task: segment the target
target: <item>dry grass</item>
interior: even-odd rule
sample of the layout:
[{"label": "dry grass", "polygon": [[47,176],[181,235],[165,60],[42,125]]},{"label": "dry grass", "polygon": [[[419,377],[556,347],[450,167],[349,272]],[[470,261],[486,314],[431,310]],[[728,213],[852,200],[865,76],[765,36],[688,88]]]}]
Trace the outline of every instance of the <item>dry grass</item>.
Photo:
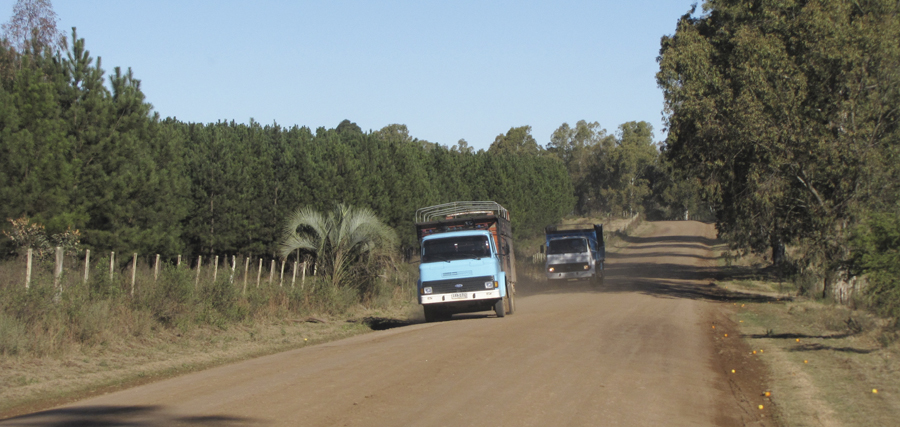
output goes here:
[{"label": "dry grass", "polygon": [[66,401],[169,377],[192,371],[290,349],[337,339],[371,331],[365,323],[330,319],[323,323],[311,323],[298,319],[279,322],[237,326],[224,330],[213,327],[198,327],[186,333],[170,330],[156,331],[139,339],[121,340],[111,344],[86,348],[51,357],[0,357],[0,418],[46,408]]},{"label": "dry grass", "polygon": [[[895,425],[900,417],[900,340],[893,322],[878,318],[869,313],[807,300],[796,300],[787,302],[750,303],[734,303],[734,320],[739,323],[743,337],[770,371],[772,400],[781,426],[856,426]],[[719,285],[734,290],[778,296],[778,284],[764,281],[745,280],[738,282],[726,282]]]},{"label": "dry grass", "polygon": [[[30,289],[26,290],[20,261],[0,264],[0,415],[9,416],[101,391],[149,381],[211,366],[369,331],[376,327],[370,319],[388,318],[403,322],[415,308],[415,265],[406,265],[363,286],[335,288],[322,279],[310,278],[292,288],[289,283],[267,283],[265,275],[259,289],[252,278],[245,294],[239,271],[232,280],[228,271],[220,272],[215,281],[207,271],[196,283],[195,270],[170,267],[154,279],[152,269],[139,265],[134,295],[131,294],[130,271],[118,272],[111,282],[108,274],[93,274],[90,281],[83,283],[83,271],[68,270],[63,278],[62,293],[58,293],[45,265],[35,271]],[[307,323],[310,318],[325,319],[326,323]]]}]

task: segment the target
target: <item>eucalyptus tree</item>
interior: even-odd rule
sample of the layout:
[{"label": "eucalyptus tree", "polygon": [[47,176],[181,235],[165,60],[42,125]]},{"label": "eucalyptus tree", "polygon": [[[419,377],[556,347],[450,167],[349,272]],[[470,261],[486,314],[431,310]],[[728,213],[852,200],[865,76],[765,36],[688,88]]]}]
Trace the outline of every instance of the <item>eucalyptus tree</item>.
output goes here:
[{"label": "eucalyptus tree", "polygon": [[717,215],[717,229],[736,246],[764,253],[770,247],[775,263],[781,260],[785,243],[801,242],[805,259],[834,272],[847,257],[846,244],[849,229],[870,208],[886,197],[895,198],[897,185],[888,172],[895,169],[900,97],[900,5],[896,0],[751,2],[730,0],[709,0],[703,5],[704,13],[696,17],[693,10],[679,20],[675,34],[662,38],[657,79],[664,92],[668,153],[678,167],[701,181]]},{"label": "eucalyptus tree", "polygon": [[597,195],[600,182],[592,178],[591,173],[592,166],[602,161],[603,157],[615,146],[615,139],[613,135],[609,135],[596,121],[588,123],[584,120],[579,120],[573,128],[566,122],[554,131],[546,149],[547,153],[559,158],[566,167],[573,185],[577,201],[575,210],[583,215],[599,208],[599,199]]},{"label": "eucalyptus tree", "polygon": [[0,38],[4,38],[22,54],[34,46],[50,48],[55,51],[63,51],[66,47],[66,40],[64,34],[57,29],[58,16],[53,9],[50,0],[17,0],[13,8],[13,14],[9,22],[0,25]]},{"label": "eucalyptus tree", "polygon": [[511,127],[507,133],[498,135],[495,140],[488,149],[488,154],[530,154],[537,155],[543,153],[543,148],[539,145],[531,134],[531,126]]}]

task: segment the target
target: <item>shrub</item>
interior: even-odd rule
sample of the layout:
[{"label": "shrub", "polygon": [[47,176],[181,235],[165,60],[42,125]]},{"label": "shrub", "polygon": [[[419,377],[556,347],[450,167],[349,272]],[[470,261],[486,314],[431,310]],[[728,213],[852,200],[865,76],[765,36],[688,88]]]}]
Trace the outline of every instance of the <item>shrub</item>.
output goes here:
[{"label": "shrub", "polygon": [[869,285],[866,291],[865,302],[875,309],[880,314],[896,318],[900,316],[900,214],[892,213],[872,214],[855,232],[852,241],[854,251],[852,259],[855,274],[866,274]]}]

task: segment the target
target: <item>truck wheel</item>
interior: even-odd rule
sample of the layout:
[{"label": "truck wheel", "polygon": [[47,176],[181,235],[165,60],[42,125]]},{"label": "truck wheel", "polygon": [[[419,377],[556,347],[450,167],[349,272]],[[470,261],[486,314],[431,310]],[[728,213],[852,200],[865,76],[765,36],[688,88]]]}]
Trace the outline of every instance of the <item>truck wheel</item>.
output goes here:
[{"label": "truck wheel", "polygon": [[500,298],[502,299],[497,300],[494,305],[494,310],[498,318],[505,317],[506,313],[504,301],[504,298]]},{"label": "truck wheel", "polygon": [[511,286],[510,287],[508,283],[506,287],[507,294],[508,314],[513,315],[516,309],[515,302],[515,296]]},{"label": "truck wheel", "polygon": [[426,323],[431,323],[440,320],[440,315],[436,312],[437,310],[427,305],[423,307],[424,311],[424,315]]}]

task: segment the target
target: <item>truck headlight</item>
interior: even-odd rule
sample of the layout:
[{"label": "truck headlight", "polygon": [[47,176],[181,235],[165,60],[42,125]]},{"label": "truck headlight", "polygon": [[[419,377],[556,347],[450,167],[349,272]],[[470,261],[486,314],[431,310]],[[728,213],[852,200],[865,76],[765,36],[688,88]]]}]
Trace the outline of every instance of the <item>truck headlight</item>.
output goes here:
[{"label": "truck headlight", "polygon": [[492,289],[495,287],[495,283],[497,282],[491,281],[486,281],[484,284],[485,288],[488,289]]},{"label": "truck headlight", "polygon": [[423,287],[422,289],[422,293],[425,294],[432,294],[432,287]]},{"label": "truck headlight", "polygon": [[583,267],[584,270],[589,270],[590,266],[587,264],[586,263]]},{"label": "truck headlight", "polygon": [[548,272],[552,272],[551,273],[555,271],[555,268],[553,267],[549,267],[548,270]]}]

